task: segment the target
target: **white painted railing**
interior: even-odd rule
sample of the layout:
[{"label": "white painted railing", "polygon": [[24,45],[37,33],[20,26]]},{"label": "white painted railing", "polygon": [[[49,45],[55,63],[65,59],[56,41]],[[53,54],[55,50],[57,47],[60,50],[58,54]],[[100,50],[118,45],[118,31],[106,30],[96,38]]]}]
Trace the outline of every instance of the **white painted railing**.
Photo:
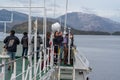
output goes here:
[{"label": "white painted railing", "polygon": [[[36,67],[35,69],[34,66],[34,62],[32,66],[29,65],[31,64],[26,65],[25,67],[25,64],[26,60],[25,57],[21,57],[15,60],[5,64],[1,64],[0,67],[3,67],[4,70],[5,65],[11,64],[14,63],[13,73],[12,74],[10,80],[17,80],[18,76],[20,78],[21,75],[21,79],[24,80],[29,80],[29,77],[30,71],[33,67],[35,70],[36,71],[35,75],[36,73],[35,77],[33,74],[32,79],[37,79],[35,78],[39,77],[39,80],[45,79],[46,78],[50,78],[50,74],[51,76],[54,70],[53,63],[54,63],[52,59],[53,59],[53,51],[49,48],[48,47],[46,52],[48,52],[47,55],[43,53],[43,50],[42,50],[39,52],[40,56],[39,60],[38,61],[37,63],[36,61]],[[22,67],[22,72],[18,74],[17,73],[17,69],[18,67]],[[22,65],[21,66],[17,66],[17,61],[21,60],[22,58],[22,63],[21,61]],[[2,75],[4,77],[5,75],[4,76],[2,71],[0,74],[0,75],[2,79]],[[45,61],[46,63],[44,66],[42,62]],[[33,54],[26,56],[27,57],[32,55],[37,52],[34,52]],[[45,56],[43,60],[42,58],[42,53],[44,57]],[[42,66],[46,68],[44,68],[42,70]],[[27,66],[27,67],[26,71],[25,68]],[[4,78],[2,80],[6,80]],[[18,64],[20,64],[19,62]],[[43,72],[45,73],[42,73]]]}]

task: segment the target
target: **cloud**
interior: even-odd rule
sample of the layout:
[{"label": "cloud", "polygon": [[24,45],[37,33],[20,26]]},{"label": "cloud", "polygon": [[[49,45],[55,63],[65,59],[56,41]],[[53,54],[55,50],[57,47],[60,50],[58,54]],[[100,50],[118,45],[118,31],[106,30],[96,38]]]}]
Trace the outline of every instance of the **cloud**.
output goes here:
[{"label": "cloud", "polygon": [[100,16],[110,18],[115,16],[118,17],[120,16],[120,14],[119,16],[120,12],[116,10],[95,10],[96,14]]},{"label": "cloud", "polygon": [[53,3],[51,4],[47,5],[49,6],[52,7],[60,8],[61,6],[57,4],[54,5]]},{"label": "cloud", "polygon": [[90,8],[85,7],[81,7],[80,10],[80,12],[92,14],[97,12],[93,11],[95,10]]},{"label": "cloud", "polygon": [[111,18],[116,17],[120,17],[120,14],[119,16],[120,12],[120,9],[108,9],[110,10],[106,9],[93,9],[85,7],[81,7],[79,11],[85,13],[91,14],[95,14],[102,17]]},{"label": "cloud", "polygon": [[[96,9],[84,7],[82,7],[84,6],[80,7],[78,11],[81,12],[90,14],[94,14],[102,17],[108,18],[115,21],[120,22],[120,8],[116,9],[117,8],[111,9]],[[71,13],[73,11],[72,9]]]}]

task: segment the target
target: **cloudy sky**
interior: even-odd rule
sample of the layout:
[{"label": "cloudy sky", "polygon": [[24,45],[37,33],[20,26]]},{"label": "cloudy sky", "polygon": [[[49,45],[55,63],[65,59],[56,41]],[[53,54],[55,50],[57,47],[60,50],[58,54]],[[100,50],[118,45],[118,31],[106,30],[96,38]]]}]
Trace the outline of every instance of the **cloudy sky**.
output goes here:
[{"label": "cloudy sky", "polygon": [[[86,13],[95,14],[100,16],[109,18],[120,22],[119,19],[120,21],[119,17],[120,19],[120,0],[68,0],[68,12],[82,12]],[[52,17],[56,17],[65,13],[65,10],[66,0],[46,0],[47,12],[47,16]],[[28,5],[29,0],[0,0],[0,6],[28,6],[29,4]],[[43,6],[43,2],[45,1],[41,0],[32,0],[32,6],[38,6],[42,7]],[[42,17],[43,13],[43,9],[32,9],[32,14],[35,15],[41,15]],[[26,12],[27,14],[28,10],[29,9],[13,9],[11,10],[16,10],[24,12]],[[55,6],[56,6],[55,9],[55,16],[54,13],[54,3],[56,3]]]}]

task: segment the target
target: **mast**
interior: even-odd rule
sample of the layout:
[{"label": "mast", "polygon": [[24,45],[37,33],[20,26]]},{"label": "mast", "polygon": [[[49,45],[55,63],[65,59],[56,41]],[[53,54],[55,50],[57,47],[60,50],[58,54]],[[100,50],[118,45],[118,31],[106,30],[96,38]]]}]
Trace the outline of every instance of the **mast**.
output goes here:
[{"label": "mast", "polygon": [[64,30],[64,34],[66,34],[67,22],[67,14],[68,4],[68,0],[66,0],[66,8],[65,13],[65,17]]},{"label": "mast", "polygon": [[28,17],[29,15],[28,19],[29,23],[28,21],[28,55],[30,55],[28,58],[30,63],[29,66],[31,69],[30,68],[29,80],[32,80],[32,61],[31,48],[31,0],[29,0],[29,13]]},{"label": "mast", "polygon": [[46,68],[46,48],[47,50],[46,45],[46,24],[47,26],[46,20],[47,22],[46,17],[46,0],[44,0],[44,13],[43,26],[43,47],[44,51],[43,49],[44,53],[44,67],[43,68],[45,74]]}]

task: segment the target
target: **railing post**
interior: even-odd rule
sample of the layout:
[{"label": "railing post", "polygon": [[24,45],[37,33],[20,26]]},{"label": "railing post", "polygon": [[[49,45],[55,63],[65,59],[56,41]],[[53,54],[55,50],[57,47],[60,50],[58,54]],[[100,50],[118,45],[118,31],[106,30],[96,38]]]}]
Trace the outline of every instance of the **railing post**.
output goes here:
[{"label": "railing post", "polygon": [[36,80],[36,60],[38,56],[36,58],[37,50],[37,35],[40,35],[38,34],[37,33],[37,27],[38,27],[37,23],[37,19],[36,18],[34,29],[35,33],[34,31],[34,80]]},{"label": "railing post", "polygon": [[71,45],[70,33],[70,28],[68,28],[69,32],[68,39],[68,64],[70,64],[70,45],[71,47],[70,43]]},{"label": "railing post", "polygon": [[5,61],[6,61],[3,57],[2,62],[2,64],[4,64],[4,66],[2,66],[2,68],[3,80],[5,80]]},{"label": "railing post", "polygon": [[52,45],[51,50],[51,69],[53,67],[54,61],[54,47]]},{"label": "railing post", "polygon": [[23,72],[22,76],[22,80],[26,79],[25,78],[24,76],[25,70],[25,58],[23,57],[22,69],[22,74]]},{"label": "railing post", "polygon": [[42,48],[41,50],[42,46],[41,44],[40,53],[39,51],[40,59],[40,65],[39,63],[40,69],[39,68],[40,72],[39,70],[40,76],[39,74],[40,79],[38,80],[41,80],[41,71],[42,67],[41,69],[42,64],[41,66],[42,62]]},{"label": "railing post", "polygon": [[[14,79],[12,80],[16,80],[16,61],[14,59],[14,64],[13,68],[14,68],[13,72],[14,78],[13,76]],[[13,63],[12,62],[12,64],[13,64]]]},{"label": "railing post", "polygon": [[30,64],[29,62],[29,67],[31,67],[29,74],[29,80],[32,80],[32,61],[31,48],[31,27],[32,29],[31,22],[31,0],[29,0],[29,11],[28,22],[29,20],[28,25],[28,55],[31,55],[28,57]]},{"label": "railing post", "polygon": [[73,80],[75,80],[75,67],[73,65]]},{"label": "railing post", "polygon": [[48,54],[47,59],[47,70],[49,70],[50,61],[50,57],[49,48],[47,48],[47,56]]},{"label": "railing post", "polygon": [[45,48],[43,55],[44,53],[44,63],[43,70],[45,74],[46,71],[46,55],[45,50],[46,50]]}]

